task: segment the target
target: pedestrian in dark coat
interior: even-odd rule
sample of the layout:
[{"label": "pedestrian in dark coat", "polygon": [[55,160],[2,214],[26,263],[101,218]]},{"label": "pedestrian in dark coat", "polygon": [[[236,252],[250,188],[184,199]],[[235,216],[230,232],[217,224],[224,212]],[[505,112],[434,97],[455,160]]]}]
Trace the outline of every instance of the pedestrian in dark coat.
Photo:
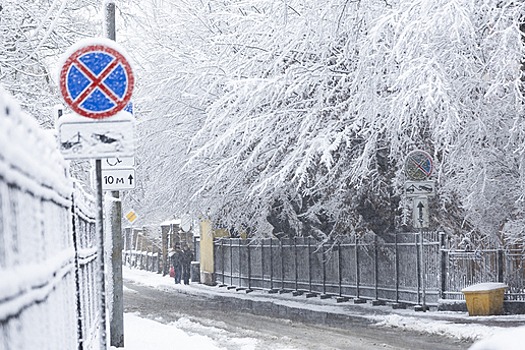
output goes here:
[{"label": "pedestrian in dark coat", "polygon": [[190,277],[191,262],[193,261],[193,253],[190,248],[186,245],[184,245],[182,253],[182,279],[183,277],[184,284],[189,285]]},{"label": "pedestrian in dark coat", "polygon": [[182,271],[183,253],[181,249],[180,250],[180,246],[176,245],[174,251],[173,255],[171,257],[171,263],[174,268],[175,274],[174,278],[175,282],[175,284],[177,284],[181,283]]}]

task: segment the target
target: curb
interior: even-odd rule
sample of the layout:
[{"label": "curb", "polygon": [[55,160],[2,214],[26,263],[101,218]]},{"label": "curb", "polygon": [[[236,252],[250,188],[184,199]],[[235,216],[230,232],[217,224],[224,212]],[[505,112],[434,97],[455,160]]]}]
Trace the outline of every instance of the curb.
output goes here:
[{"label": "curb", "polygon": [[[339,311],[333,310],[328,311],[319,309],[328,306],[325,302],[311,302],[312,299],[307,300],[301,299],[292,300],[288,299],[276,298],[270,295],[260,295],[265,291],[257,291],[257,294],[243,294],[236,292],[229,293],[225,290],[218,287],[205,287],[214,290],[219,290],[220,294],[210,294],[195,285],[189,285],[195,288],[183,289],[174,289],[175,292],[187,295],[191,295],[204,296],[217,301],[221,306],[221,310],[226,312],[234,308],[247,311],[255,315],[299,322],[311,325],[319,325],[343,329],[355,324],[362,325],[371,325],[377,323],[377,321],[368,316],[372,313],[369,311],[365,313],[362,305],[347,304],[347,307],[355,308],[356,313],[351,311],[355,310],[344,310]],[[389,315],[381,310],[375,310],[374,316]],[[197,286],[204,286],[200,284]]]},{"label": "curb", "polygon": [[[396,310],[390,306],[375,306],[371,303],[360,304],[346,303],[336,303],[335,299],[326,299],[293,297],[289,294],[268,294],[261,290],[255,290],[250,293],[241,293],[234,290],[230,291],[216,286],[209,286],[201,284],[190,284],[189,288],[180,289],[176,288],[172,290],[178,293],[202,296],[217,300],[221,305],[221,310],[226,312],[233,308],[241,309],[259,316],[271,317],[314,325],[318,325],[343,329],[355,324],[364,325],[378,324],[378,317],[397,315],[404,317],[417,318],[453,324],[474,324],[501,327],[515,327],[523,325],[523,319],[508,318],[504,315],[498,316],[492,316],[470,317],[466,312],[460,311],[450,312],[442,311],[418,312],[407,309]],[[331,310],[323,310],[327,308]]]}]

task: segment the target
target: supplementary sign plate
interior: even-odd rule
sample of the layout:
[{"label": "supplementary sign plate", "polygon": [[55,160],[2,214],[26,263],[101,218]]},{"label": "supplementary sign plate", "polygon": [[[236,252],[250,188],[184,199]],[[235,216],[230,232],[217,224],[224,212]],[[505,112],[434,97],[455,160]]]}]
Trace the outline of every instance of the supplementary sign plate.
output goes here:
[{"label": "supplementary sign plate", "polygon": [[427,197],[418,197],[413,199],[413,228],[429,228],[429,218],[428,201]]},{"label": "supplementary sign plate", "polygon": [[126,190],[135,188],[136,179],[135,176],[135,169],[103,169],[102,172],[102,190],[114,190],[116,191],[121,190]]},{"label": "supplementary sign plate", "polygon": [[132,157],[134,154],[134,137],[133,133],[134,127],[133,118],[128,112],[121,112],[116,116],[95,122],[89,121],[88,118],[72,115],[68,115],[64,116],[58,120],[57,125],[59,144],[60,149],[65,159],[86,159],[90,158],[101,159],[111,157]]},{"label": "supplementary sign plate", "polygon": [[435,196],[435,181],[406,181],[404,186],[406,195],[408,197]]}]

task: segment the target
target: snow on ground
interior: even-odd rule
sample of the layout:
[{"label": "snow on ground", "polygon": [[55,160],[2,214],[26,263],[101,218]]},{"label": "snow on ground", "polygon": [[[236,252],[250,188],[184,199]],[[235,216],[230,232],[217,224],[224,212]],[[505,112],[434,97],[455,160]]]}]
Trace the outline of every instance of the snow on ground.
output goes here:
[{"label": "snow on ground", "polygon": [[[234,337],[227,331],[219,328],[202,325],[187,318],[181,318],[175,322],[166,323],[161,319],[152,320],[141,317],[134,313],[124,313],[124,348],[109,347],[113,350],[138,350],[153,349],[162,350],[181,349],[204,350],[226,349],[222,345],[227,343],[240,350],[251,350],[256,349],[258,343],[257,339],[246,337]],[[183,285],[175,286],[171,278],[161,276],[147,271],[133,270],[124,267],[124,277],[142,284],[162,290],[177,288],[191,288]],[[136,291],[124,286],[124,293],[137,293]],[[275,350],[288,350],[283,347]]]},{"label": "snow on ground", "polygon": [[[124,316],[124,337],[125,350],[133,350],[156,349],[160,350],[175,349],[208,349],[213,350],[221,348],[215,344],[211,338],[199,335],[192,335],[180,329],[180,325],[174,323],[166,325],[154,320],[142,318],[134,314],[126,313]],[[111,349],[117,349],[112,346]]]},{"label": "snow on ground", "polygon": [[[481,340],[472,347],[473,350],[505,350],[524,349],[525,327],[503,328],[490,325],[490,321],[512,320],[525,323],[525,315],[501,316],[491,316],[483,318],[484,324],[470,323],[466,320],[472,320],[465,312],[439,312],[415,313],[411,310],[398,310],[387,315],[366,314],[367,307],[363,306],[364,314],[359,313],[360,317],[365,317],[375,321],[377,326],[384,326],[431,334],[444,335],[464,340]],[[187,319],[181,319],[177,322],[166,325],[159,322],[142,318],[134,314],[125,314],[125,350],[160,349],[172,349],[176,343],[181,348],[186,345],[193,349],[222,349],[218,343],[210,337],[202,336],[202,326]],[[195,284],[191,286],[174,285],[171,278],[145,271],[131,269],[124,267],[124,277],[138,283],[162,290],[169,290],[175,288],[185,289],[192,288],[192,293],[224,295],[227,291],[223,289],[213,288]],[[317,305],[305,304],[283,297],[272,302],[286,304],[296,307],[300,304],[305,308],[313,310],[322,309],[326,311],[343,312],[340,305],[335,304]],[[255,348],[256,339],[244,338],[239,345],[239,349],[246,350]],[[268,297],[259,296],[255,293],[247,294],[228,293],[234,297],[243,298],[257,299],[268,301]],[[221,330],[208,327],[207,332],[220,332]],[[134,292],[127,288],[126,292]]]},{"label": "snow on ground", "polygon": [[369,318],[377,321],[376,326],[384,326],[406,330],[439,335],[443,335],[463,340],[477,340],[494,334],[505,329],[500,327],[492,327],[483,325],[479,325],[456,323],[450,323],[449,321],[445,321],[432,319],[426,319],[422,317],[413,317],[403,316],[396,314],[385,316],[369,316]]},{"label": "snow on ground", "polygon": [[525,327],[517,327],[519,328],[507,329],[498,332],[492,336],[486,338],[474,344],[469,350],[523,350],[525,347],[524,340],[525,342]]}]

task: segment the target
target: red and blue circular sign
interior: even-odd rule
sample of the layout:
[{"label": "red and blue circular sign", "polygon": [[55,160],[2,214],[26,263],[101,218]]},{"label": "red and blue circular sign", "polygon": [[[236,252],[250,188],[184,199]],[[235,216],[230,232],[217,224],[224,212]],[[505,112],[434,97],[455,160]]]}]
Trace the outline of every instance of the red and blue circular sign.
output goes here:
[{"label": "red and blue circular sign", "polygon": [[420,150],[416,150],[409,153],[406,160],[405,165],[405,172],[407,176],[410,180],[417,181],[424,180],[428,179],[431,175],[433,171],[433,162],[431,156],[426,152]]},{"label": "red and blue circular sign", "polygon": [[125,108],[131,98],[134,84],[134,76],[130,65],[126,58],[115,48],[102,44],[91,44],[79,48],[67,58],[60,72],[60,90],[65,101],[71,108],[76,113],[89,118],[100,119],[112,116]]}]

